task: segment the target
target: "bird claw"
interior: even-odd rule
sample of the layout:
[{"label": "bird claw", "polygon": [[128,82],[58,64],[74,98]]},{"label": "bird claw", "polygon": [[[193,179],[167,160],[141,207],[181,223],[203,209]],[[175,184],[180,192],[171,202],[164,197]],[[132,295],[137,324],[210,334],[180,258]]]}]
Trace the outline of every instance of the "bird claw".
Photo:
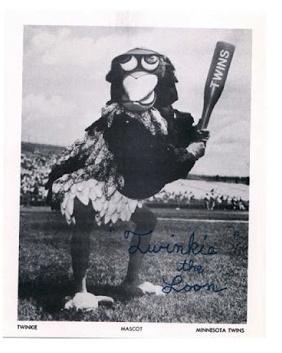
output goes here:
[{"label": "bird claw", "polygon": [[66,310],[72,309],[90,311],[95,310],[98,308],[99,302],[108,302],[113,303],[114,301],[111,297],[103,296],[96,296],[93,294],[86,292],[80,293],[80,292],[75,294],[75,296],[71,299],[68,298],[70,297],[66,297],[67,301],[64,306],[64,309],[68,309]]}]

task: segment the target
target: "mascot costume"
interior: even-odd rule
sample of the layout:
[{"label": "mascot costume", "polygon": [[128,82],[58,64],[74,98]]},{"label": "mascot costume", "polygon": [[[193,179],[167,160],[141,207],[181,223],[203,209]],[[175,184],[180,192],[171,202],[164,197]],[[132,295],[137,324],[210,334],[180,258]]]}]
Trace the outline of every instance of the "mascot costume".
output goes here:
[{"label": "mascot costume", "polygon": [[[65,308],[89,309],[96,308],[100,300],[113,300],[109,297],[96,296],[87,292],[86,277],[89,264],[89,239],[93,224],[113,224],[119,220],[126,221],[132,220],[136,225],[135,234],[153,233],[156,223],[156,218],[150,209],[143,204],[144,200],[156,194],[167,184],[181,178],[185,178],[198,159],[204,155],[205,147],[209,135],[207,130],[198,130],[191,115],[174,109],[172,105],[178,98],[175,84],[177,80],[174,73],[174,67],[167,57],[151,50],[136,48],[112,59],[111,69],[105,79],[111,84],[111,99],[102,110],[101,117],[86,129],[86,133],[83,139],[77,141],[63,153],[50,173],[46,188],[49,189],[48,198],[49,203],[53,192],[61,197],[61,210],[72,229],[71,252],[73,273],[76,289],[76,295],[65,304]],[[130,254],[127,273],[121,286],[128,295],[141,295],[146,292],[162,294],[161,287],[147,282],[140,284],[138,278],[143,256],[141,252]],[[135,244],[141,238],[140,248],[147,248],[152,235],[138,238],[134,233],[130,245]],[[89,220],[93,219],[92,227]]]}]

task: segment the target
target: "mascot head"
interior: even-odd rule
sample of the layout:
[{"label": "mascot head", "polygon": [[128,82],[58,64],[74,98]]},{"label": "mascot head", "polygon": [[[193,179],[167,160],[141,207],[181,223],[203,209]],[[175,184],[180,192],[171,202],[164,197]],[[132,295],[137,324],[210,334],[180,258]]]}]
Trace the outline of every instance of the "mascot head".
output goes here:
[{"label": "mascot head", "polygon": [[111,69],[107,75],[106,80],[111,83],[111,102],[116,102],[123,105],[127,110],[141,112],[154,107],[159,108],[169,106],[178,99],[175,83],[177,82],[174,72],[174,67],[167,57],[149,49],[136,48],[116,57],[112,60]]}]

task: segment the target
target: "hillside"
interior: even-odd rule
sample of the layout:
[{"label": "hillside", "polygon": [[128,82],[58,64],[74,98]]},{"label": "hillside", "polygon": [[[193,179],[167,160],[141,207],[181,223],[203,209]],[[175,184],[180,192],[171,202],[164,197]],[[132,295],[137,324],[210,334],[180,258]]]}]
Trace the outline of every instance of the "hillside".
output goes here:
[{"label": "hillside", "polygon": [[28,142],[22,142],[21,145],[21,149],[22,153],[30,152],[31,153],[38,152],[44,155],[48,155],[54,153],[59,153],[63,151],[65,147],[61,146],[45,144],[34,143]]}]

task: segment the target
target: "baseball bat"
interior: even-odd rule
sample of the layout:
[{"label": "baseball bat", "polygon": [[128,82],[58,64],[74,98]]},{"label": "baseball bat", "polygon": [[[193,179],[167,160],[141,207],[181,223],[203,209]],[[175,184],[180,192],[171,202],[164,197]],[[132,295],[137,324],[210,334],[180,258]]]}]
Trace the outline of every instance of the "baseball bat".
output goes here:
[{"label": "baseball bat", "polygon": [[214,107],[221,95],[224,87],[234,52],[235,46],[231,44],[226,42],[221,41],[216,43],[216,45],[211,63],[206,82],[204,92],[204,102],[202,114],[198,124],[198,128],[199,130],[207,128],[210,118],[212,112]]}]

